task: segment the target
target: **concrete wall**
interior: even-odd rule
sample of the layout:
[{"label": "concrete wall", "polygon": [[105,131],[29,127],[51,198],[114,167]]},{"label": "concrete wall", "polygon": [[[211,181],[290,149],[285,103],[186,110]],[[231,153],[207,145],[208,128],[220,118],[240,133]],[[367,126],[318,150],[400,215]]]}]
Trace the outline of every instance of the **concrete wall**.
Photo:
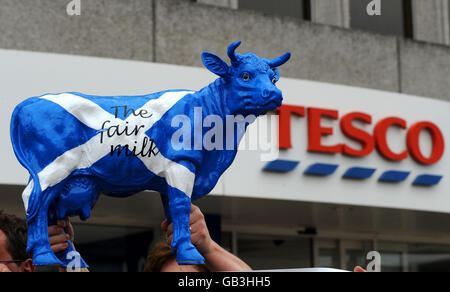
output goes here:
[{"label": "concrete wall", "polygon": [[401,76],[401,82],[402,92],[416,95],[427,96],[443,99],[450,100],[450,47],[441,45],[436,45],[405,40],[400,42]]},{"label": "concrete wall", "polygon": [[270,58],[276,57],[289,50],[293,52],[293,59],[281,70],[284,76],[388,90],[394,91],[398,90],[396,40],[392,37],[387,37],[352,31],[329,26],[317,25],[295,19],[272,16],[265,16],[261,14],[220,8],[180,1],[156,0],[156,62],[201,66],[200,53],[205,49],[217,53],[225,59],[227,46],[232,42],[240,39],[245,41],[240,52],[251,51]]},{"label": "concrete wall", "polygon": [[235,9],[237,9],[239,4],[238,0],[197,0],[198,3],[206,4],[208,5],[212,5],[230,8]]},{"label": "concrete wall", "polygon": [[429,42],[450,45],[450,19],[449,10],[450,0],[413,0],[413,14],[414,36],[415,39]]},{"label": "concrete wall", "polygon": [[289,50],[293,53],[292,61],[282,68],[283,76],[398,92],[403,91],[408,93],[450,100],[450,85],[448,81],[450,47],[411,41],[338,27],[346,24],[345,0],[338,1],[342,10],[332,18],[328,13],[333,10],[325,1],[315,2],[313,18],[316,23],[328,18],[328,25],[307,22],[287,17],[269,16],[258,13],[208,5],[212,1],[229,7],[233,1],[211,0],[200,0],[205,3],[195,3],[189,0],[81,0],[82,7],[81,16],[68,16],[65,9],[70,0],[35,0],[33,5],[27,0],[0,0],[0,48],[40,51],[160,62],[193,66],[201,66],[201,52],[208,50],[226,58],[226,48],[230,43],[239,39],[244,41],[240,52],[252,51],[263,56],[273,58]]},{"label": "concrete wall", "polygon": [[152,56],[152,2],[147,0],[81,0],[81,16],[67,16],[66,8],[71,0],[0,0],[0,48],[50,52],[129,59],[150,60]]}]

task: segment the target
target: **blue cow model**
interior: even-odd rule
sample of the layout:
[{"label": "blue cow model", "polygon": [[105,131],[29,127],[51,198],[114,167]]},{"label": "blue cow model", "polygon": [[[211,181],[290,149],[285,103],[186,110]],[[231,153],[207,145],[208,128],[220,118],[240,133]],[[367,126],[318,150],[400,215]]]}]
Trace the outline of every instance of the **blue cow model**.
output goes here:
[{"label": "blue cow model", "polygon": [[[72,245],[65,253],[56,255],[51,251],[46,227],[65,217],[78,216],[83,220],[87,220],[101,193],[115,197],[127,197],[145,190],[155,190],[161,194],[166,216],[174,225],[172,248],[177,251],[177,262],[182,265],[204,263],[204,259],[190,241],[189,220],[191,201],[207,195],[215,186],[220,177],[235,159],[239,143],[248,125],[244,119],[244,129],[232,134],[227,129],[222,129],[223,139],[215,136],[215,142],[227,143],[227,147],[211,149],[196,147],[192,149],[175,147],[172,137],[176,136],[181,114],[189,120],[188,129],[189,137],[183,136],[183,145],[192,139],[196,146],[203,141],[194,136],[196,125],[195,109],[201,109],[202,117],[209,116],[219,117],[225,125],[229,116],[259,116],[276,109],[282,104],[282,93],[275,85],[280,76],[277,68],[289,60],[290,52],[274,60],[262,59],[252,53],[242,55],[234,53],[241,42],[236,42],[229,47],[228,54],[231,60],[231,66],[214,54],[206,52],[201,55],[205,66],[220,78],[198,92],[173,90],[141,96],[118,96],[110,97],[90,96],[77,93],[49,94],[29,99],[18,105],[13,113],[11,125],[11,137],[14,150],[19,161],[29,172],[31,176],[23,195],[29,229],[28,250],[33,253],[34,265],[58,265],[67,266],[73,258],[74,252]],[[81,259],[81,268],[87,264]]]}]

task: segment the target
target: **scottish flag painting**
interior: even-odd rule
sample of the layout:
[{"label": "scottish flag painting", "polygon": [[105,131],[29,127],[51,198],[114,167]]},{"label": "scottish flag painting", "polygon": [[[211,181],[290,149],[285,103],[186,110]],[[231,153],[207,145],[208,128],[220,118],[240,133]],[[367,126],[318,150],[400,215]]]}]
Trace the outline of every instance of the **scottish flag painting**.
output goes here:
[{"label": "scottish flag painting", "polygon": [[[206,68],[221,78],[197,92],[185,90],[172,90],[141,96],[94,96],[77,93],[48,94],[27,99],[16,107],[11,119],[11,140],[17,159],[30,172],[30,179],[22,197],[27,214],[28,232],[28,251],[33,253],[33,265],[68,265],[74,252],[72,247],[63,253],[55,255],[51,250],[47,230],[48,226],[63,218],[77,216],[84,220],[89,218],[100,194],[120,198],[124,198],[146,190],[152,190],[160,193],[167,219],[175,225],[172,248],[177,254],[177,262],[182,265],[202,264],[205,260],[191,243],[189,227],[189,217],[192,201],[208,195],[235,159],[240,141],[248,125],[254,120],[245,118],[251,116],[258,117],[276,109],[282,105],[282,92],[275,86],[280,77],[278,68],[289,60],[290,52],[274,60],[262,59],[252,53],[241,55],[235,52],[241,42],[235,42],[228,49],[231,66],[214,54],[206,52],[201,56]],[[207,120],[216,125],[220,123],[228,127],[216,127],[213,136],[197,130]],[[236,122],[231,132],[227,124],[231,116]],[[214,147],[204,145],[205,140],[213,141]],[[86,263],[81,259],[81,267],[87,267]]]}]

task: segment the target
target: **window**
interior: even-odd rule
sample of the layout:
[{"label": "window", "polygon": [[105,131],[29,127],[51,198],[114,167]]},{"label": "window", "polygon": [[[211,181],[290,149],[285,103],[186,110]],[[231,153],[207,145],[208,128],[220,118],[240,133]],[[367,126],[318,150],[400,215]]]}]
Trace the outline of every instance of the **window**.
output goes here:
[{"label": "window", "polygon": [[367,7],[372,0],[350,0],[350,27],[357,29],[361,29],[387,35],[394,35],[412,38],[412,7],[411,0],[381,0],[381,16],[369,16],[367,13]]},{"label": "window", "polygon": [[257,11],[262,12],[268,14],[273,14],[283,16],[287,16],[310,20],[310,0],[284,0],[280,1],[268,0],[239,0],[238,5],[239,9],[244,9]]},{"label": "window", "polygon": [[442,245],[419,243],[420,244],[410,243],[397,243],[380,241],[378,247],[378,249],[381,255],[381,272],[398,272],[402,271],[413,272],[450,272],[450,245]]},{"label": "window", "polygon": [[331,268],[338,269],[340,268],[340,264],[339,251],[337,248],[320,248],[319,250],[318,267],[325,268]]},{"label": "window", "polygon": [[317,239],[314,239],[314,245],[315,267],[328,268],[343,269],[351,271],[357,266],[366,267],[368,262],[367,263],[366,257],[369,252],[373,250],[373,245],[372,241],[343,240]]},{"label": "window", "polygon": [[238,248],[238,256],[255,270],[287,269],[296,268],[310,268],[312,265],[311,256],[312,258],[312,252],[311,239],[292,237],[286,237],[264,236],[238,234],[238,240],[237,244]]},{"label": "window", "polygon": [[107,226],[80,224],[73,224],[76,231],[76,241],[75,243],[77,250],[90,267],[89,270],[93,272],[139,272],[143,271],[149,251],[150,244],[153,239],[153,232],[151,229],[135,227]]},{"label": "window", "polygon": [[450,247],[442,245],[422,244],[410,244],[408,247],[408,271],[413,272],[450,272]]},{"label": "window", "polygon": [[190,0],[193,2],[210,5],[222,7],[231,8],[236,9],[237,3],[238,0]]}]

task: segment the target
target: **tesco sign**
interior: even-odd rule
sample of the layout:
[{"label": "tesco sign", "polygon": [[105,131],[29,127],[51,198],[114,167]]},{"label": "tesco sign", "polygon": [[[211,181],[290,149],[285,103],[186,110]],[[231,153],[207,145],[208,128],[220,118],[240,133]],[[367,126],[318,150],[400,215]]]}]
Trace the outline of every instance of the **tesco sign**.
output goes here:
[{"label": "tesco sign", "polygon": [[261,161],[259,152],[248,151],[239,153],[234,163],[224,176],[218,193],[232,196],[290,200],[305,202],[325,203],[429,211],[450,213],[450,156],[445,147],[450,135],[450,102],[438,98],[422,97],[407,94],[297,79],[282,78],[278,85],[282,89],[284,97],[283,106],[278,109],[278,121],[271,135],[275,148],[280,150],[278,157],[270,161]]},{"label": "tesco sign", "polygon": [[[291,124],[291,116],[305,117],[307,120],[307,136],[308,140],[307,149],[308,152],[337,154],[338,153],[352,157],[364,157],[373,153],[376,149],[379,154],[386,159],[392,161],[401,161],[410,157],[419,163],[425,165],[432,165],[440,161],[444,155],[445,147],[444,135],[438,125],[429,121],[418,121],[409,125],[404,118],[390,116],[374,122],[372,115],[362,112],[348,112],[340,113],[339,110],[314,107],[308,107],[292,105],[284,105],[278,109],[279,119],[279,149],[292,149],[291,137],[292,133]],[[332,145],[324,145],[322,141],[322,137],[334,135],[334,129],[323,125],[322,122],[324,118],[333,120],[339,123],[339,127],[343,135],[350,139],[355,141],[362,146],[358,149],[344,143],[340,143]],[[399,152],[391,149],[387,136],[387,132],[391,127],[396,127],[405,131],[406,135],[404,149]],[[431,141],[432,149],[430,154],[422,150],[420,144],[420,136],[423,131],[428,131]],[[372,133],[365,130],[354,125],[355,121],[375,126]]]}]

